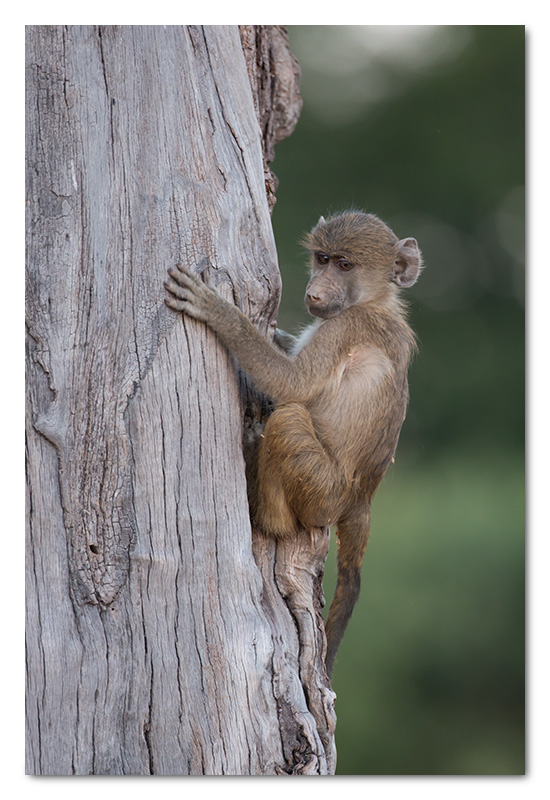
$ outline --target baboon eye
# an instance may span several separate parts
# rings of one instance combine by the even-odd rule
[[[347,271],[351,270],[354,266],[353,263],[345,259],[341,259],[338,261],[338,265],[342,270]]]
[[[329,260],[329,256],[325,253],[320,252],[316,254],[316,256],[318,263],[322,264],[326,264]]]

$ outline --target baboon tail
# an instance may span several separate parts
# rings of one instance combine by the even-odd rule
[[[360,593],[362,562],[368,539],[370,524],[370,506],[358,513],[357,509],[352,518],[341,520],[338,526],[338,571],[337,584],[326,625],[327,647],[326,664],[327,674],[331,677],[338,648],[343,638],[347,626]]]

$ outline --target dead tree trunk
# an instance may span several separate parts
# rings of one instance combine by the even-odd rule
[[[237,27],[37,26],[27,30],[27,320],[27,773],[46,775],[86,774],[231,775],[334,772],[334,696],[324,673],[321,577],[328,544],[326,531],[284,546],[251,533],[242,452],[243,419],[252,423],[262,407],[226,352],[204,326],[166,310],[162,283],[168,266],[182,261],[202,271],[264,331],[272,332],[281,287],[266,195],[272,199],[274,185],[266,165],[270,147],[291,129],[299,108],[293,64],[282,29],[253,27]],[[271,80],[270,103],[261,91]]]

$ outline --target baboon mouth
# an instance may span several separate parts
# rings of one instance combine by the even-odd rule
[[[323,319],[327,319],[331,317],[336,316],[341,312],[341,308],[328,305],[323,305],[307,304],[308,309],[309,313],[315,316]]]

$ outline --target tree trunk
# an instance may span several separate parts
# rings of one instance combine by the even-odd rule
[[[274,187],[267,165],[274,142],[290,131],[299,111],[295,67],[281,27],[243,27],[234,27],[124,26],[118,27],[34,26],[27,29],[27,498],[27,773],[45,775],[88,774],[235,775],[295,773],[328,774],[335,770],[333,695],[325,673],[321,578],[329,540],[326,530],[283,545],[250,531],[242,448],[243,420],[251,426],[266,409],[211,331],[166,309],[162,284],[168,267],[181,261],[193,266],[271,336],[281,287],[269,214]],[[258,88],[267,84],[272,80],[270,104]]]

